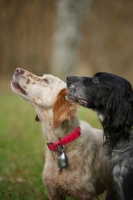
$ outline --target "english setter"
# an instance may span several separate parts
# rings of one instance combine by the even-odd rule
[[[51,75],[46,75],[39,77],[21,68],[16,68],[11,85],[13,91],[25,100],[32,104],[37,114],[36,120],[40,120],[47,145],[46,146],[46,152],[45,163],[43,173],[43,180],[48,192],[50,200],[65,200],[65,196],[70,196],[77,200],[98,200],[98,196],[108,188],[105,199],[107,200],[116,199],[110,191],[111,185],[112,187],[111,165],[110,161],[103,150],[102,146],[103,142],[103,133],[101,130],[93,128],[87,123],[79,121],[76,113],[77,109],[77,105],[75,103],[71,102],[66,99],[67,92],[66,85],[63,81],[58,78]]]
[[[110,73],[100,72],[102,73],[97,73],[92,77],[67,76],[67,87],[69,92],[68,97],[71,101],[77,102],[81,105],[85,107],[89,108],[95,111],[99,115],[104,131],[105,138],[106,138],[104,146],[108,147],[108,153],[112,159],[113,166],[112,168],[112,172],[114,180],[114,189],[119,196],[120,200],[133,200],[133,133],[132,129],[133,123],[133,92],[131,84],[125,79],[119,76]]]

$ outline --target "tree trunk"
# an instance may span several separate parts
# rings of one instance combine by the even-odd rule
[[[91,0],[58,0],[57,5],[57,10],[56,15],[57,13],[56,20],[56,27],[54,35],[53,49],[51,63],[51,73],[55,75],[64,79],[67,75],[74,74],[77,65],[78,59],[79,45],[80,41],[82,38],[82,22],[85,16],[85,13],[90,10],[89,9]]]

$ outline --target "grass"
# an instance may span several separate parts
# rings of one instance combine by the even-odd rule
[[[31,106],[25,102],[12,92],[9,86],[9,81],[5,82],[1,80],[0,99],[1,104],[0,117],[0,199],[3,200],[48,200],[47,193],[44,185],[42,181],[42,173],[45,160],[44,159],[44,151],[45,141],[42,135],[42,131],[40,123],[35,122],[34,117],[35,119],[36,114],[32,106]],[[86,109],[80,108],[78,112],[80,118],[89,122],[92,126],[96,127],[100,127],[99,121],[96,115],[92,112]]]

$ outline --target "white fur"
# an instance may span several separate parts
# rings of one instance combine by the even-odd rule
[[[44,75],[43,77],[39,77],[25,70],[20,75],[17,71],[14,76],[14,80],[18,82],[21,87],[26,91],[27,95],[24,95],[20,90],[16,88],[12,85],[12,90],[24,99],[33,105],[38,115],[41,122],[46,142],[54,142],[68,134],[72,132],[77,126],[81,126],[81,135],[79,138],[65,146],[65,152],[68,158],[68,167],[60,169],[57,164],[57,158],[58,152],[50,151],[46,145],[45,158],[45,164],[43,172],[43,180],[48,192],[50,200],[64,200],[66,196],[70,195],[77,200],[98,200],[98,195],[104,192],[104,190],[111,186],[110,168],[111,166],[109,161],[106,155],[103,151],[102,144],[103,146],[103,134],[101,130],[96,129],[92,128],[89,124],[80,121],[76,115],[71,119],[64,122],[59,126],[55,128],[53,120],[54,113],[53,112],[53,105],[57,97],[59,92],[64,88],[66,88],[66,84],[58,78],[51,75]]]

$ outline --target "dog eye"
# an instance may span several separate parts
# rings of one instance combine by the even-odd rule
[[[93,80],[94,83],[98,83],[99,81],[97,77],[94,77]]]
[[[44,78],[43,81],[48,84],[49,84],[49,80],[46,78]]]

